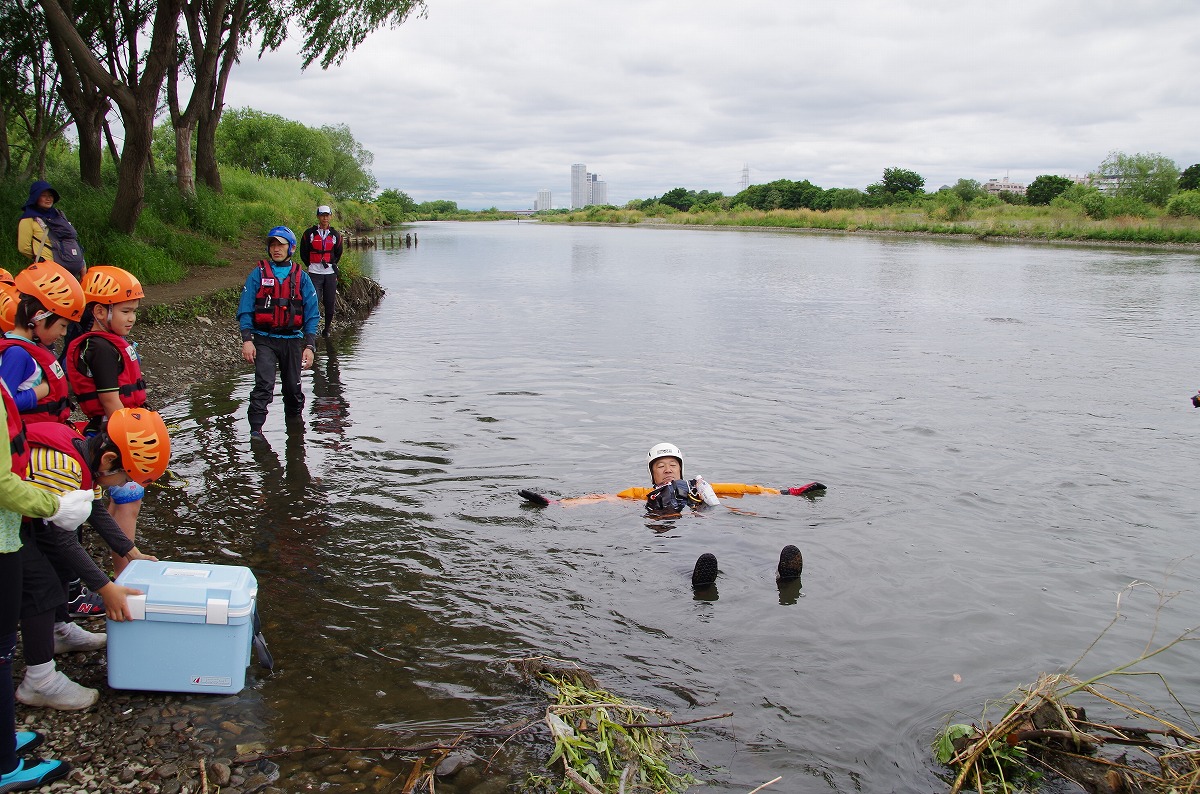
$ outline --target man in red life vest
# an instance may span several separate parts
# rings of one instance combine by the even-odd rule
[[[331,206],[322,205],[317,208],[318,224],[310,227],[302,233],[299,244],[301,261],[305,266],[315,289],[323,304],[325,320],[322,335],[327,338],[332,332],[337,293],[338,265],[343,249],[342,237],[339,232],[331,227]]]
[[[297,244],[294,233],[285,225],[270,229],[267,238],[268,260],[261,260],[249,274],[242,291],[238,311],[243,359],[255,365],[255,385],[251,392],[248,416],[252,440],[263,439],[262,429],[273,394],[277,367],[281,378],[285,417],[290,421],[300,420],[305,398],[301,388],[301,371],[312,366],[315,356],[315,339],[320,317],[316,292],[308,275],[290,260]]]

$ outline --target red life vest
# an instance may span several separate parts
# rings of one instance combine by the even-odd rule
[[[81,409],[90,418],[105,416],[105,411],[99,400],[94,377],[85,373],[80,357],[83,347],[90,338],[96,337],[106,340],[120,353],[122,366],[118,374],[118,394],[123,406],[134,408],[144,406],[146,401],[146,388],[140,367],[140,361],[133,345],[127,338],[105,331],[90,331],[73,340],[68,347],[66,356],[68,380]]]
[[[14,401],[8,389],[4,384],[0,382],[0,389],[6,414],[7,428],[11,453],[11,471],[23,479],[26,475],[30,454],[29,446],[26,437],[26,428]]]
[[[315,227],[310,235],[310,250],[308,256],[309,264],[333,263],[333,253],[337,240],[336,232],[331,229],[323,239]]]
[[[48,395],[40,399],[36,405],[22,414],[26,423],[43,422],[66,422],[71,412],[71,404],[68,397],[67,378],[53,351],[35,342],[6,338],[0,340],[0,357],[9,349],[18,348],[25,351],[38,364],[49,387]]]
[[[287,277],[281,281],[275,276],[272,266],[265,259],[259,262],[260,272],[260,286],[255,298],[253,314],[253,324],[256,329],[267,333],[280,334],[295,333],[303,328],[304,314],[303,299],[301,293],[301,272],[299,267],[292,265]]]
[[[82,472],[82,481],[80,488],[84,490],[91,490],[94,484],[91,470],[81,451],[74,442],[84,438],[69,425],[43,422],[30,426],[25,433],[28,444],[47,448],[58,451],[74,459],[80,464]]]

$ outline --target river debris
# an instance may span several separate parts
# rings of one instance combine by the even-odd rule
[[[543,716],[555,745],[547,767],[561,766],[563,777],[560,783],[540,776],[531,777],[525,789],[530,792],[553,791],[562,794],[632,794],[639,791],[666,794],[684,791],[699,781],[687,771],[674,771],[694,757],[681,726],[730,717],[731,713],[673,722],[669,712],[628,702],[599,687],[594,677],[574,663],[541,656],[513,660],[509,662],[528,678],[550,686],[551,703]]]
[[[1180,794],[1200,791],[1200,727],[1161,673],[1131,668],[1183,643],[1200,640],[1200,627],[1189,628],[1171,641],[1155,646],[1154,630],[1141,655],[1126,664],[1082,680],[1071,673],[1121,617],[1120,599],[1134,587],[1150,587],[1136,581],[1119,594],[1117,614],[1079,659],[1065,673],[1040,675],[1033,684],[1020,687],[1003,700],[987,704],[979,724],[950,723],[936,738],[933,749],[938,761],[956,771],[950,794],[966,790],[1002,794],[1029,789],[1047,776],[1059,776],[1094,794]],[[1159,685],[1174,712],[1149,705],[1144,694],[1132,694],[1115,685],[1122,677],[1133,677]],[[1159,596],[1154,625],[1164,605],[1175,596],[1151,587]],[[989,711],[1004,707],[1004,715],[996,722],[988,719]],[[1106,716],[1091,720],[1080,701],[1086,701],[1088,709]]]

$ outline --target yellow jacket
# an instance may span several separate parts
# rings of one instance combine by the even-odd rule
[[[48,259],[53,259],[53,241],[45,225],[35,218],[21,218],[18,225],[17,244],[18,250],[33,262],[41,258]]]

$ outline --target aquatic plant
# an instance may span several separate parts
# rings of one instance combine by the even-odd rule
[[[1158,615],[1175,594],[1152,588],[1159,598],[1150,638],[1139,657],[1108,671],[1082,679],[1071,673],[1121,618],[1121,601],[1131,590],[1150,586],[1136,581],[1120,593],[1115,617],[1069,669],[1061,674],[1041,674],[1034,683],[1017,689],[1004,699],[986,704],[978,723],[949,723],[936,737],[932,746],[937,760],[955,771],[950,794],[965,790],[1004,793],[1022,790],[1052,772],[1094,791],[1190,792],[1200,790],[1200,728],[1161,673],[1132,668],[1185,642],[1200,640],[1200,627],[1189,628],[1168,642],[1155,646]],[[1179,711],[1178,715],[1149,704],[1145,695],[1120,690],[1115,683],[1126,676],[1148,677],[1160,683],[1165,699]],[[1066,699],[1089,696],[1092,705],[1122,721],[1090,719],[1082,706]],[[1005,713],[996,721],[989,720],[989,711],[1002,706]]]
[[[647,792],[666,794],[684,791],[699,781],[687,772],[677,772],[672,768],[692,756],[692,750],[680,726],[731,715],[727,714],[672,723],[669,712],[628,702],[599,687],[594,678],[576,665],[540,656],[511,662],[528,677],[550,685],[551,705],[547,707],[544,719],[555,745],[546,767],[561,766],[564,778],[553,790],[562,794],[597,794]],[[553,782],[539,776],[531,779],[525,791],[545,791]]]

